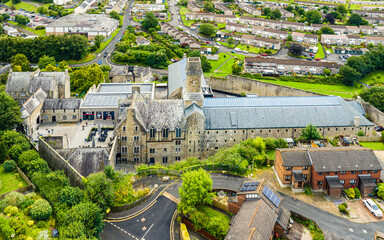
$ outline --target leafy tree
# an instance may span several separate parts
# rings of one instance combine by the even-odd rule
[[[375,107],[381,111],[384,111],[384,88],[382,87],[372,87],[368,89],[363,89],[360,93],[361,98],[365,101],[370,103]]]
[[[12,68],[17,65],[17,66],[21,66],[26,63],[27,64],[29,65],[31,63],[27,60],[29,59],[23,54],[18,54],[14,55],[11,59],[12,66],[11,64],[11,66]]]
[[[214,35],[217,31],[213,25],[208,23],[203,23],[205,24],[201,24],[199,28],[199,32],[201,35],[209,37]]]
[[[142,22],[142,27],[147,30],[151,29],[152,28],[156,28],[158,25],[158,21],[157,19],[152,12],[147,12],[149,13],[146,13],[143,21]]]
[[[209,1],[205,1],[204,4],[204,10],[207,12],[214,12],[215,9],[213,3]]]
[[[42,6],[40,6],[39,8],[38,6],[37,12],[41,14],[45,14],[48,13],[48,10]]]
[[[344,84],[349,86],[353,86],[355,81],[359,81],[362,76],[361,73],[358,72],[353,68],[347,65],[344,65],[340,68],[339,73],[342,77],[342,80]]]
[[[5,172],[12,172],[16,170],[16,164],[14,160],[7,160],[9,161],[5,161],[3,165],[4,171]]]
[[[96,36],[94,42],[95,40],[95,45],[96,49],[100,48],[100,46],[103,40],[104,40],[104,36],[100,35],[98,35]]]
[[[339,12],[333,11],[334,12],[329,13],[333,15],[335,19],[337,19],[341,20],[343,18],[341,14]]]
[[[271,19],[280,19],[282,15],[279,9],[273,9],[275,10],[271,11],[270,15]]]
[[[46,220],[51,216],[52,212],[52,208],[48,201],[47,201],[44,199],[38,199],[31,207],[31,216],[33,219],[42,221]]]
[[[23,25],[27,25],[30,21],[31,20],[27,17],[22,15],[16,15],[15,17],[15,21],[19,24]]]
[[[22,194],[18,192],[12,192],[8,194],[4,197],[4,198],[0,203],[0,210],[3,211],[5,207],[10,206],[15,206],[20,207],[25,203],[26,199],[26,197]]]
[[[10,15],[6,13],[4,13],[0,15],[2,16],[4,21],[10,19]]]
[[[58,68],[59,66],[60,71],[64,71],[64,70],[68,69],[68,65],[66,61],[64,60],[60,62]]]
[[[362,25],[366,25],[369,23],[361,17],[361,15],[354,13],[353,12],[347,22],[348,25],[354,25],[358,26]]]
[[[313,140],[317,140],[322,138],[322,137],[320,133],[317,129],[318,128],[310,123],[311,124],[307,125],[305,129],[303,129],[301,134],[300,139]]]
[[[61,190],[61,191],[58,198],[60,202],[64,203],[68,206],[71,207],[76,205],[80,203],[83,197],[83,195],[82,191],[78,188],[68,186]]]
[[[286,140],[282,138],[278,138],[276,141],[276,147],[279,148],[288,148],[288,144]]]
[[[90,65],[86,66],[74,71],[71,75],[71,85],[72,89],[76,92],[82,93],[83,92],[87,92],[89,88],[93,86],[94,84],[98,85],[100,83],[104,81],[104,75],[99,65],[94,63]]]
[[[46,173],[44,174],[46,174],[50,172],[50,170],[47,162],[43,159],[39,157],[39,158],[36,159],[29,162],[25,164],[25,167],[28,174],[31,175],[36,172]]]
[[[56,67],[50,64],[49,64],[43,69],[42,70],[42,71],[47,72],[54,72],[59,71],[59,68]]]
[[[206,56],[202,56],[201,59],[202,68],[203,72],[209,72],[212,68],[211,63],[208,61]]]
[[[321,13],[319,11],[315,10],[310,10],[312,11],[307,11],[305,14],[306,17],[309,23],[317,24],[321,23],[322,19]]]
[[[343,15],[345,15],[348,11],[346,5],[342,4],[339,4],[337,7],[337,12],[338,12]]]
[[[377,191],[378,196],[384,200],[384,183],[379,183],[377,184],[378,188],[378,193]]]
[[[335,18],[333,14],[330,13],[326,15],[325,18],[330,24],[334,24],[335,22]]]
[[[321,34],[335,34],[334,30],[331,28],[327,26],[325,26],[323,27],[319,30],[320,35]]]
[[[9,130],[13,129],[16,125],[21,123],[22,121],[20,118],[20,108],[15,100],[10,97],[6,92],[2,91],[1,93],[0,91],[0,131]]]
[[[331,74],[331,70],[325,68],[323,71],[323,74],[327,76],[330,76]]]
[[[120,15],[115,11],[111,11],[110,14],[111,19],[112,18],[120,21]]]
[[[292,5],[289,5],[284,9],[290,12],[292,12],[293,8],[294,9]]]
[[[299,8],[297,11],[301,16],[304,15],[305,11],[303,8]]]
[[[198,170],[192,171],[188,171],[182,174],[182,178],[183,182],[182,185],[179,189],[179,193],[181,198],[179,208],[185,214],[194,210],[198,204],[211,204],[212,202],[213,193],[211,193],[213,184],[212,179],[209,173],[201,168]]]
[[[22,168],[24,169],[24,165],[25,166],[29,163],[34,160],[36,160],[41,157],[40,156],[37,151],[33,150],[27,150],[29,151],[25,151],[19,156],[18,161],[18,165]]]
[[[104,173],[103,172],[99,172],[99,173],[92,174],[88,176],[87,181],[85,185],[85,192],[91,201],[95,203],[105,212],[107,208],[111,206],[112,201],[113,197],[113,191],[112,180],[106,177]]]
[[[87,239],[87,237],[85,233],[86,230],[84,224],[76,221],[71,223],[67,226],[60,228],[60,235],[61,239]]]
[[[270,12],[271,14],[271,9],[267,7],[268,8],[264,8],[263,11],[263,12],[265,16],[269,16]]]
[[[301,56],[304,50],[304,48],[301,44],[295,43],[293,43],[289,46],[288,51],[289,53],[296,56]]]
[[[293,41],[293,38],[291,34],[288,34],[287,39],[287,41]]]
[[[233,37],[229,37],[227,40],[228,44],[231,45],[235,43],[235,41]]]
[[[3,25],[0,25],[0,35],[3,35]],[[1,19],[3,17],[1,16],[0,16]],[[1,21],[0,20],[0,22],[1,22]]]
[[[21,154],[22,154],[23,150],[20,144],[15,144],[17,145],[13,145],[8,151],[8,156],[12,159],[18,159]]]
[[[46,55],[45,55],[39,59],[38,65],[40,69],[44,69],[49,64],[53,66],[57,65],[56,64],[56,61],[54,57],[50,57]]]
[[[235,61],[232,66],[232,74],[239,75],[242,70],[242,67],[237,63],[239,62]]]
[[[104,172],[107,178],[112,179],[110,180],[114,180],[117,176],[118,178],[118,173],[116,172],[115,171],[112,166],[108,166],[104,168]]]
[[[6,160],[7,156],[7,151],[6,146],[4,142],[0,141],[0,164],[1,164]]]
[[[14,5],[20,3],[22,1],[20,0],[12,0],[12,4]]]

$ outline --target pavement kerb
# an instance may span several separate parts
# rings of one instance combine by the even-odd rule
[[[166,190],[168,188],[180,180],[181,180],[180,178],[178,179],[167,186],[162,190],[160,192],[152,202],[151,202],[142,209],[141,209],[134,213],[123,217],[113,218],[106,218],[105,221],[112,222],[116,222],[125,221],[132,218],[137,216],[144,212],[152,206],[157,200]]]

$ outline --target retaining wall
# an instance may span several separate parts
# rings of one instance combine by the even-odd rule
[[[364,109],[366,114],[369,114],[371,119],[376,123],[382,126],[384,126],[384,113],[379,110],[370,104],[370,103],[362,101],[361,103]]]
[[[66,175],[70,180],[71,184],[72,184],[81,188],[85,187],[84,186],[82,181],[83,177],[79,172],[75,169],[61,156],[46,142],[41,138],[39,138],[39,148],[38,150],[40,155],[48,164],[51,169],[56,170],[63,170]]]

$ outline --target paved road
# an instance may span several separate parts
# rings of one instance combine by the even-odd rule
[[[176,209],[177,204],[167,198],[161,195],[154,204],[147,210],[143,213],[135,217],[125,220],[118,222],[107,222],[102,234],[101,235],[102,239],[115,240],[123,239],[134,240],[169,240],[171,237],[171,233],[170,229],[172,218]]]

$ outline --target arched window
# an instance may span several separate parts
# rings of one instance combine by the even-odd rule
[[[175,131],[176,133],[176,138],[181,138],[181,128],[179,127],[177,127]]]
[[[165,126],[162,130],[162,137],[164,138],[168,138],[169,134],[169,129],[166,127]]]
[[[153,126],[151,127],[150,128],[149,132],[149,136],[151,139],[155,138],[156,134],[156,130]]]

